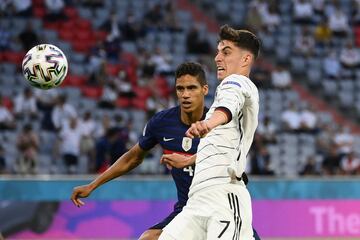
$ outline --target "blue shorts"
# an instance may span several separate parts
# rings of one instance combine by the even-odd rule
[[[172,221],[181,211],[181,210],[179,211],[174,211],[168,215],[165,219],[153,226],[148,229],[162,229]]]

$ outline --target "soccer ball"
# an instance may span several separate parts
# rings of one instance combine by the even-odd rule
[[[57,47],[53,45],[49,44],[41,44],[36,46],[35,46],[27,52],[22,62],[22,71],[24,76],[32,86],[42,89],[48,89],[53,88],[58,86],[62,83],[66,76],[68,71],[68,63],[65,54]]]

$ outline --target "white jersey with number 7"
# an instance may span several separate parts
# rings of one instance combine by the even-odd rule
[[[227,109],[231,119],[227,124],[221,125],[213,129],[203,138],[200,141],[197,152],[195,174],[190,189],[189,196],[198,191],[208,186],[227,183],[236,180],[236,177],[240,177],[245,170],[246,162],[246,156],[250,148],[258,122],[259,102],[259,97],[258,90],[254,83],[248,78],[244,76],[234,74],[224,78],[217,88],[214,101],[206,116],[207,120],[217,108],[222,108]]]

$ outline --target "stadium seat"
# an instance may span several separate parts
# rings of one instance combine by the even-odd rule
[[[81,87],[81,91],[83,95],[83,96],[96,99],[99,99],[102,94],[102,88],[98,87],[83,86]]]
[[[79,31],[80,29],[83,30],[91,31],[91,24],[89,20],[82,19],[78,19],[76,22],[76,26],[78,29]]]
[[[119,97],[116,102],[116,105],[121,108],[127,108],[131,106],[131,100],[129,98],[125,97]]]
[[[44,21],[44,27],[47,28],[55,30],[61,29],[61,22],[50,22],[46,21],[45,23]]]
[[[90,45],[93,45],[95,42],[95,37],[94,37],[92,32],[88,31],[80,30],[75,33],[75,41],[78,41],[85,42]]]
[[[106,65],[106,73],[113,76],[117,76],[119,73],[119,72],[122,68],[123,67],[119,64],[113,64],[109,63],[107,64]]]
[[[66,28],[64,28],[60,30],[59,33],[59,37],[64,40],[68,41],[72,41],[76,38],[75,37],[74,31]]]
[[[84,54],[75,52],[76,51],[72,51],[70,57],[69,57],[72,62],[77,63],[79,64],[84,63],[86,56]]]
[[[132,100],[132,106],[137,109],[145,111],[147,111],[147,104],[145,100],[140,98],[135,98],[133,99]]]
[[[353,106],[354,100],[354,96],[353,92],[347,91],[340,91],[338,94],[338,95],[340,102],[344,108],[349,108]]]
[[[103,31],[95,31],[94,33],[97,41],[98,40],[104,41],[106,38],[108,34],[107,32]]]
[[[0,72],[4,72],[2,73],[7,76],[15,74],[17,65],[16,65],[12,63],[1,63],[0,66]]]
[[[76,8],[72,7],[66,7],[64,10],[65,15],[70,19],[73,19],[71,20],[78,18],[78,12]]]
[[[91,47],[91,43],[85,42],[84,42],[80,40],[74,39],[76,40],[72,41],[72,46],[74,50],[82,53],[85,53],[89,51]]]
[[[331,80],[323,80],[322,83],[324,91],[324,93],[328,96],[334,96],[336,94],[337,88],[337,83]]]
[[[139,99],[143,100],[143,101],[148,98],[151,94],[151,92],[148,88],[144,87],[134,87],[133,90],[136,94],[137,97],[135,98]]]
[[[16,64],[21,65],[23,58],[24,57],[26,53],[24,52],[16,52],[8,51],[3,53],[3,57],[4,61],[10,62]]]
[[[73,30],[76,29],[76,21],[72,20],[67,20],[69,21],[65,21],[61,23],[60,22],[61,28],[60,27],[59,31],[67,30],[65,31],[72,31],[73,33],[77,32]]]
[[[32,3],[34,7],[43,7],[44,5],[44,0],[32,0]]]
[[[90,19],[94,16],[93,15],[91,9],[83,7],[79,6],[81,7],[78,7],[78,12],[81,18]]]
[[[74,62],[75,63],[71,64],[71,68],[69,68],[70,72],[75,75],[81,75],[79,76],[85,75],[87,74],[86,67],[85,68],[84,64],[78,64]]]
[[[58,34],[55,30],[49,29],[44,29],[43,31],[42,29],[42,34],[46,40],[46,41],[50,42],[54,44],[55,44],[57,40],[58,42]]]
[[[84,86],[86,82],[86,80],[87,80],[85,76],[68,75],[66,78],[66,84],[70,86],[78,86],[76,87]]]
[[[4,106],[10,111],[14,110],[13,109],[13,102],[11,98],[7,96],[3,96],[2,98]]]
[[[286,63],[288,61],[290,54],[290,48],[288,47],[284,47],[280,45],[280,46],[276,48],[276,57],[280,64],[281,63]]]
[[[80,89],[78,87],[68,86],[67,87],[63,87],[62,89],[64,93],[65,93],[67,97],[70,102],[75,102],[79,101],[80,98],[81,100],[81,94],[82,94]]]
[[[43,18],[45,15],[46,11],[44,7],[35,7],[33,10],[34,15],[39,18]]]
[[[317,68],[313,68],[313,67],[307,70],[307,76],[309,80],[309,84],[313,85],[311,86],[316,86],[320,84],[322,79],[322,74],[321,69]]]
[[[70,43],[64,41],[60,41],[55,44],[63,51],[66,56],[68,56],[71,51],[72,51],[72,47]]]
[[[106,8],[99,8],[95,10],[95,14],[96,18],[97,19],[101,20],[103,22],[107,19],[110,14],[108,9]]]
[[[12,21],[12,25],[13,31],[16,31],[16,33],[20,33],[21,32],[25,29],[27,22],[25,19],[19,18],[13,18]]]
[[[166,79],[162,77],[158,77],[157,79],[156,77],[155,84],[157,89],[160,96],[164,98],[168,98],[169,97],[169,93],[173,90],[170,90]]]
[[[306,64],[304,59],[300,57],[291,57],[290,61],[291,63],[291,68],[293,72],[293,73],[300,74],[304,72],[305,68],[305,64]]]

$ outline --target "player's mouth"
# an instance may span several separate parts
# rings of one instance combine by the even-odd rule
[[[219,66],[217,66],[217,72],[220,73],[226,72],[225,71],[225,69],[223,67]]]
[[[191,103],[190,101],[183,101],[182,104],[183,107],[186,108],[190,108],[192,104]]]

